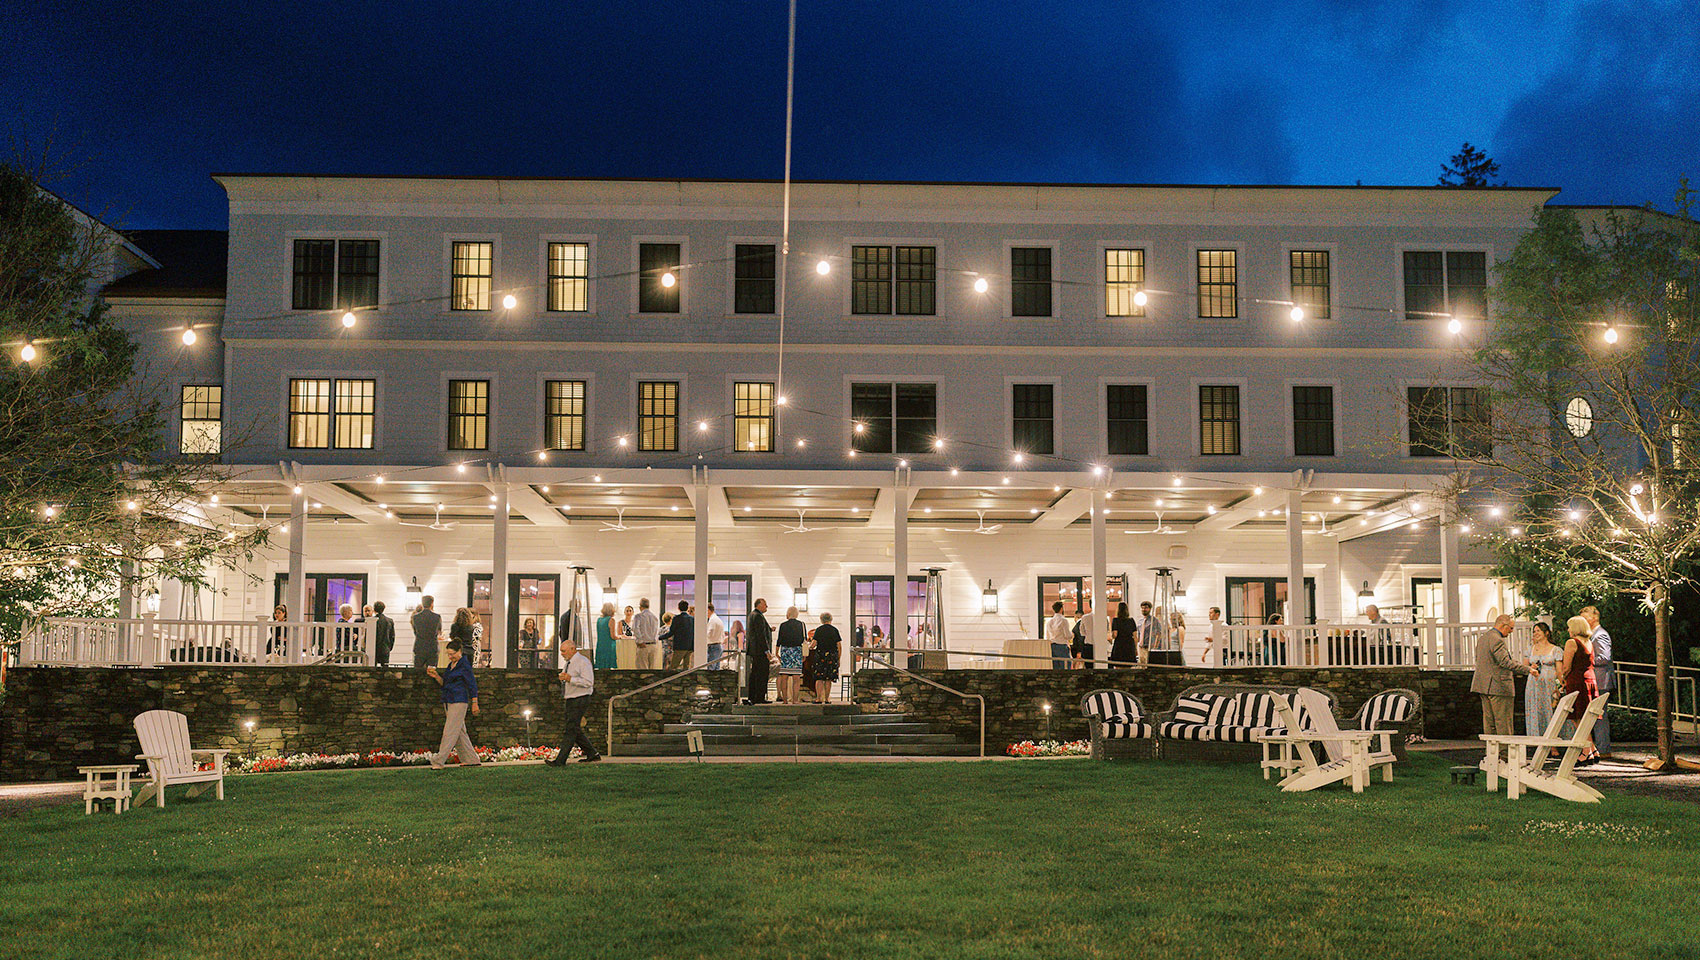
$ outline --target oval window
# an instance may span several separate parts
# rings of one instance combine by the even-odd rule
[[[1571,399],[1567,405],[1565,412],[1565,421],[1568,429],[1575,438],[1582,438],[1588,436],[1591,432],[1593,425],[1593,413],[1591,405],[1584,397],[1577,396]]]

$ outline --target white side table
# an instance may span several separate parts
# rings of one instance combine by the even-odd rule
[[[106,765],[80,766],[78,771],[85,775],[85,785],[83,795],[85,802],[85,815],[91,815],[97,802],[101,800],[113,800],[115,814],[121,813],[131,805],[131,779],[138,765]]]

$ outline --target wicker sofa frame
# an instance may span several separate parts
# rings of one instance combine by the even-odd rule
[[[1175,739],[1158,736],[1158,749],[1163,759],[1194,760],[1213,762],[1262,762],[1262,744],[1256,742],[1236,742]],[[1293,699],[1300,687],[1245,684],[1204,684],[1190,687],[1182,691],[1168,710],[1150,720],[1159,730],[1162,724],[1174,720],[1181,698],[1201,694],[1230,697],[1245,693],[1277,693]],[[1311,687],[1328,698],[1331,709],[1336,709],[1337,701],[1331,691]]]
[[[1160,755],[1158,741],[1155,736],[1140,738],[1109,738],[1104,735],[1103,726],[1097,714],[1088,712],[1088,705],[1094,696],[1101,693],[1116,693],[1132,701],[1138,708],[1141,718],[1149,723],[1153,722],[1140,698],[1128,692],[1105,688],[1092,691],[1083,696],[1081,702],[1082,713],[1087,719],[1091,734],[1091,759],[1098,760],[1129,759],[1140,760],[1157,759]]]

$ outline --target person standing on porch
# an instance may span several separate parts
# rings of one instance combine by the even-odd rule
[[[711,669],[725,669],[725,664],[716,662],[726,654],[725,643],[727,632],[726,623],[716,614],[714,605],[710,602],[707,606],[708,619],[705,624],[706,655],[708,663],[712,664]]]
[[[1612,637],[1601,625],[1598,608],[1589,604],[1580,609],[1579,615],[1589,623],[1591,630],[1592,659],[1596,686],[1599,695],[1609,698],[1614,688],[1615,672],[1612,654]],[[1611,751],[1610,724],[1607,713],[1602,713],[1598,718],[1593,729],[1592,738],[1599,754],[1608,756]]]
[[[613,669],[617,667],[617,647],[613,632],[613,620],[617,607],[611,602],[603,602],[596,625],[595,669]],[[569,635],[563,639],[563,643],[571,643],[573,649],[577,649],[576,639]],[[568,656],[563,648],[562,657]]]
[[[439,674],[435,667],[427,667],[427,674],[442,686],[441,697],[445,712],[445,722],[438,752],[431,760],[431,769],[442,770],[451,751],[457,754],[463,766],[477,766],[481,762],[465,725],[467,713],[479,713],[477,684],[473,674],[470,658],[463,653],[463,644],[458,640],[451,640],[447,646],[449,665],[446,674]]]
[[[1067,619],[1062,612],[1064,608],[1063,602],[1059,600],[1052,603],[1053,616],[1046,623],[1046,637],[1051,649],[1053,669],[1061,670],[1069,667],[1069,653],[1072,636],[1072,632]]]
[[[832,687],[838,676],[841,665],[842,636],[832,622],[831,613],[823,612],[820,616],[820,624],[812,633],[814,648],[814,683],[817,701],[822,704],[829,702]]]
[[[1126,601],[1117,603],[1116,615],[1111,624],[1111,635],[1112,643],[1108,658],[1112,662],[1109,666],[1113,669],[1121,669],[1128,668],[1135,664],[1138,656],[1139,622],[1130,616]]]
[[[1515,626],[1512,617],[1501,614],[1492,628],[1482,633],[1476,644],[1476,662],[1470,691],[1481,697],[1483,732],[1490,735],[1512,735],[1516,676],[1527,676],[1530,672],[1528,666],[1513,661],[1506,641]]]
[[[746,661],[748,666],[747,681],[748,702],[752,704],[763,704],[767,702],[767,691],[772,645],[772,630],[765,617],[767,606],[765,599],[757,598],[750,616],[745,636]]]
[[[668,657],[667,668],[671,673],[689,669],[694,655],[695,617],[689,612],[689,602],[681,599],[678,604],[678,611],[671,620],[669,632],[672,644],[671,652]]]
[[[641,669],[657,669],[661,667],[659,639],[660,625],[658,617],[650,608],[650,602],[647,597],[640,599],[638,612],[631,620],[631,630],[637,649],[637,657],[636,668]]]
[[[788,608],[786,618],[779,627],[777,640],[778,652],[779,700],[783,703],[799,704],[803,653],[803,647],[807,639],[807,629],[798,617],[799,610],[794,606]]]
[[[1207,612],[1207,626],[1209,631],[1206,636],[1203,657],[1200,665],[1207,666],[1212,666],[1212,659],[1214,640],[1214,634],[1216,625],[1221,622],[1221,608],[1212,605]]]
[[[388,666],[391,652],[395,642],[395,625],[393,620],[385,615],[386,605],[383,601],[377,601],[372,606],[375,624],[374,652],[376,666]]]
[[[1135,619],[1138,657],[1140,663],[1147,663],[1151,661],[1152,644],[1155,640],[1159,625],[1153,618],[1152,612],[1153,608],[1149,600],[1140,603],[1140,615]]]
[[[602,758],[582,726],[583,717],[589,705],[594,686],[594,670],[592,664],[579,650],[574,639],[569,635],[563,638],[561,653],[566,665],[558,674],[563,686],[564,708],[564,727],[563,738],[556,758],[545,762],[549,765],[560,767],[566,764],[572,750],[576,747],[581,751],[580,763],[599,762]],[[614,607],[612,603],[607,603],[598,628],[600,634],[604,623],[612,618]]]
[[[419,667],[434,667],[438,659],[439,643],[442,632],[442,617],[433,610],[434,596],[424,595],[421,599],[420,607],[413,614],[410,621],[414,636],[413,650],[414,666]]]

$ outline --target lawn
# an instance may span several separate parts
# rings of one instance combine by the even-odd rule
[[[1700,954],[1700,808],[1667,800],[1610,794],[1601,806],[1568,805],[1539,795],[1516,803],[1448,782],[1443,761],[1415,756],[1394,784],[1284,796],[1247,766],[1026,761],[929,764],[614,765],[433,771],[411,769],[257,775],[229,780],[226,803],[204,799],[126,813],[85,818],[80,805],[39,808],[8,820],[0,882],[0,958],[21,958],[640,957],[1073,958],[1359,957],[1692,958]]]

